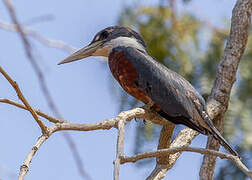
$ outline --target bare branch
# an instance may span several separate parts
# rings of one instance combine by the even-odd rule
[[[45,45],[49,47],[50,47],[54,48],[59,49],[68,53],[72,53],[78,49],[76,48],[71,46],[63,41],[59,40],[55,40],[47,38],[41,35],[34,30],[28,27],[22,27],[23,33],[32,37],[40,42]],[[8,31],[17,32],[18,30],[16,25],[12,24],[10,24],[1,20],[0,21],[0,28],[5,30]]]
[[[86,131],[102,129],[110,129],[113,127],[115,127],[118,120],[118,117],[109,120],[105,120],[101,122],[90,124],[85,124],[71,123],[65,120],[60,120],[46,114],[46,113],[42,112],[39,110],[34,110],[39,116],[43,117],[49,121],[53,123],[56,123],[59,129],[57,130],[67,130],[82,131]],[[137,108],[123,112],[122,112],[117,116],[121,117],[119,116],[125,117],[127,121],[129,121],[134,118],[139,118],[148,119],[154,123],[156,124],[163,125],[169,124],[170,122],[157,115],[155,112],[152,112],[144,107],[142,108]],[[0,98],[0,102],[10,104],[22,109],[29,110],[23,105],[15,102],[8,99],[6,99]]]
[[[179,138],[174,141],[171,145],[176,147],[168,149],[163,149],[153,152],[149,152],[134,156],[130,157],[123,156],[123,147],[124,129],[124,125],[125,121],[129,121],[135,118],[149,118],[154,115],[142,108],[136,108],[131,110],[122,112],[116,117],[109,120],[104,120],[104,121],[92,124],[80,124],[65,122],[61,123],[57,123],[53,126],[48,129],[48,136],[43,135],[39,139],[28,155],[24,163],[21,167],[20,175],[18,180],[22,180],[29,169],[29,165],[32,159],[36,152],[42,144],[48,137],[55,132],[63,130],[68,130],[89,131],[101,129],[119,128],[118,142],[117,149],[117,156],[116,160],[118,160],[122,164],[128,162],[134,162],[141,159],[145,158],[156,157],[160,157],[170,155],[169,157],[177,158],[182,151],[198,152],[202,154],[209,154],[232,160],[240,169],[250,177],[252,176],[251,172],[241,162],[238,158],[232,155],[211,150],[200,149],[196,148],[192,148],[185,146],[181,147],[177,147],[178,144],[189,144],[191,137],[196,135],[197,133],[189,131],[189,127],[180,132]],[[170,164],[170,169],[173,165]],[[177,160],[173,160],[174,163]],[[186,139],[186,142],[183,140]],[[180,142],[183,141],[183,143]]]
[[[164,149],[169,148],[171,144],[171,140],[173,135],[173,131],[175,126],[176,125],[170,122],[166,125],[164,125],[162,129],[160,134],[158,146],[158,150],[160,149]],[[169,155],[167,156],[162,156],[157,158],[156,161],[156,166],[149,176],[145,179],[148,180],[161,179],[163,178],[165,174],[161,173],[165,169],[166,169],[168,163],[169,165]]]
[[[48,135],[43,135],[38,139],[36,143],[33,147],[32,149],[27,156],[23,164],[21,165],[18,180],[23,180],[25,176],[29,170],[29,167],[33,157],[39,148],[46,140],[50,135],[51,134],[50,131],[50,127],[48,130]]]
[[[21,38],[22,42],[23,42],[26,55],[32,66],[39,80],[39,83],[41,87],[43,93],[46,98],[48,104],[51,109],[56,115],[58,117],[60,117],[60,114],[55,104],[47,86],[45,80],[45,78],[34,57],[32,53],[31,46],[20,24],[17,19],[16,14],[10,0],[4,0],[12,20],[16,27],[17,31]],[[60,119],[62,119],[61,117]]]
[[[170,122],[168,123],[166,124],[168,125],[164,125],[162,129],[160,134],[158,146],[158,150],[161,149],[169,148],[171,144],[171,140],[173,135],[173,131],[175,127],[175,124],[174,124]],[[169,160],[169,156],[165,156],[163,157],[157,158],[157,163],[160,164],[168,164]]]
[[[16,14],[10,0],[4,0],[6,6],[8,10],[12,20],[15,25],[16,29],[22,40],[24,45],[25,52],[39,80],[39,84],[45,97],[49,107],[51,109],[58,119],[63,119],[55,103],[54,102],[49,90],[46,84],[45,78],[36,61],[35,62],[35,57],[33,56],[30,44],[19,22],[18,21]],[[68,138],[65,138],[71,150],[74,155],[74,159],[76,163],[76,164],[81,165],[83,164],[82,163],[78,163],[82,160],[80,159],[75,159],[80,156],[77,150],[75,146],[71,145],[75,143],[69,135]],[[83,174],[84,171],[82,166],[80,168],[78,165],[78,169],[80,174],[83,178],[86,178],[86,174]],[[39,38],[39,36],[36,37]],[[72,148],[75,147],[75,149]],[[76,153],[78,153],[78,154],[74,154]]]
[[[26,158],[23,165],[21,166],[20,171],[19,180],[22,180],[26,174],[29,170],[29,166],[33,157],[43,142],[45,142],[48,137],[55,132],[63,130],[68,130],[89,131],[101,129],[109,129],[114,127],[119,129],[118,136],[117,153],[115,163],[115,179],[119,180],[119,165],[126,162],[134,162],[144,158],[157,157],[160,161],[165,160],[164,162],[167,163],[165,158],[169,157],[168,166],[166,163],[164,169],[160,168],[155,177],[164,177],[165,174],[159,173],[161,172],[165,173],[169,167],[171,169],[182,151],[198,152],[202,154],[209,154],[232,160],[242,171],[250,177],[252,177],[252,174],[240,160],[235,156],[210,150],[201,149],[186,147],[188,146],[179,147],[179,145],[186,145],[190,144],[192,137],[196,137],[197,133],[187,128],[181,131],[177,138],[172,142],[170,149],[163,149],[153,152],[149,152],[138,155],[131,157],[124,157],[123,154],[124,125],[126,121],[129,121],[134,118],[143,118],[150,119],[157,114],[151,112],[147,109],[141,108],[136,108],[128,111],[122,112],[116,117],[112,119],[92,124],[79,124],[67,122],[57,123],[53,126],[48,129],[48,135],[42,135],[38,140]],[[164,143],[164,140],[169,140],[171,137],[171,132],[168,132],[169,136],[163,136],[160,140],[160,148],[165,146],[170,143]],[[174,128],[173,127],[168,121],[165,121],[169,123],[164,124],[163,133]],[[17,107],[24,108],[18,105]],[[158,118],[162,118],[157,116],[156,121]],[[16,105],[16,103],[9,103]],[[49,118],[46,115],[45,118]]]
[[[223,126],[224,115],[228,107],[232,86],[236,79],[236,74],[239,64],[241,58],[245,49],[247,42],[249,32],[249,28],[251,24],[252,0],[237,0],[237,1],[232,13],[231,26],[230,34],[221,60],[218,69],[215,81],[210,95],[208,101],[208,111],[211,116],[214,117],[215,126],[221,131]],[[200,171],[200,176],[201,180],[211,179],[213,178],[216,161],[216,157],[205,155],[202,164]],[[218,150],[219,148],[218,142],[213,138],[209,136],[207,144],[207,149],[211,149]]]
[[[31,52],[31,46],[22,29],[22,28],[17,19],[17,17],[13,7],[10,1],[11,0],[4,0],[6,6],[8,10],[12,20],[16,27],[18,34],[19,34],[24,45],[25,52],[31,64],[41,81],[41,85],[43,81],[44,83],[44,77],[36,61]],[[43,89],[45,88],[44,86]]]
[[[228,107],[228,103],[232,86],[234,82],[240,59],[244,51],[246,45],[248,34],[248,30],[250,25],[250,21],[252,2],[248,0],[238,0],[233,11],[231,30],[230,34],[222,59],[220,63],[215,81],[214,87],[208,100],[208,112],[217,124],[216,126],[221,130],[224,115]],[[119,161],[121,161],[122,163],[123,155],[124,123],[135,117],[140,118],[148,119],[155,123],[163,125],[168,128],[166,120],[164,120],[154,113],[142,108],[138,108],[124,112],[115,118],[92,124],[77,124],[58,120],[38,111],[34,110],[24,102],[25,106],[6,99],[0,99],[0,102],[4,102],[30,111],[34,118],[39,120],[38,115],[43,117],[56,124],[48,129],[48,135],[42,135],[27,157],[20,171],[20,177],[23,178],[28,171],[31,160],[37,150],[42,144],[52,133],[63,130],[68,130],[87,131],[101,129],[109,129],[113,127],[118,127],[118,134],[117,153],[115,163],[115,179],[119,179]],[[157,165],[154,171],[153,179],[162,179],[165,175],[166,171],[172,168],[182,151],[198,152],[202,154],[207,154],[212,156],[204,156],[204,159],[200,173],[201,179],[210,179],[213,175],[215,163],[215,159],[212,155],[232,160],[240,169],[250,177],[252,176],[250,171],[242,164],[240,160],[236,160],[237,157],[227,154],[209,150],[184,147],[185,145],[189,145],[194,137],[198,135],[198,133],[188,128],[187,128],[182,131],[172,143],[163,144],[162,135],[160,138],[160,142],[159,147],[172,147],[169,149],[165,149],[173,152],[163,153],[164,149],[156,151],[156,153],[160,151],[162,155],[157,154],[152,156],[150,154],[145,158],[152,157],[157,157]],[[24,31],[27,29],[22,29],[18,22],[13,8],[11,5],[9,0],[5,0],[6,6],[7,6],[13,21],[14,25],[7,26],[0,22],[0,27],[11,30],[17,31],[22,39],[28,57],[40,81],[41,87],[50,107],[59,119],[62,119],[53,101],[45,82],[44,77],[32,54],[30,45],[25,35],[28,34],[47,44],[51,44],[46,39],[29,31]],[[214,146],[215,150],[219,148],[209,137],[208,147]],[[178,147],[186,149],[178,151]],[[202,167],[214,167],[207,169]],[[19,89],[17,85],[15,86]]]
[[[124,155],[124,138],[125,130],[124,128],[126,121],[127,120],[122,117],[120,117],[120,119],[117,125],[118,131],[117,143],[116,154],[116,158],[114,162],[114,180],[119,180],[120,164],[120,157]]]
[[[51,14],[44,14],[42,15],[38,15],[40,16],[33,17],[28,20],[27,20],[21,24],[29,25],[33,25],[39,23],[46,22],[54,20],[54,16]]]
[[[124,117],[128,121],[129,121],[134,118],[139,118],[148,119],[154,123],[157,124],[161,125],[165,125],[169,123],[168,121],[159,116],[154,112],[152,112],[146,108],[144,107],[142,108],[137,108],[130,110],[122,112],[115,118],[108,120],[104,120],[104,121],[91,124],[85,124],[71,123],[65,120],[60,120],[46,114],[38,110],[34,111],[39,115],[52,122],[57,124],[58,128],[57,130],[69,130],[82,131],[86,131],[102,129],[111,129],[112,127],[116,127],[117,121],[118,121],[118,117]],[[8,99],[4,99],[0,98],[0,102],[10,104],[23,109],[27,110],[27,108],[23,105],[15,102]]]
[[[117,154],[115,164],[115,174],[118,174],[117,178],[118,176],[119,178],[119,170],[120,160],[123,154],[123,149],[124,129],[124,125],[126,121],[130,121],[134,118],[143,118],[150,119],[155,116],[156,116],[156,113],[153,113],[147,109],[141,108],[136,108],[134,109],[122,112],[116,117],[109,120],[106,120],[99,122],[91,124],[80,124],[67,122],[57,123],[48,129],[48,133],[46,136],[44,135],[41,136],[26,158],[24,163],[21,167],[20,171],[19,180],[22,180],[26,174],[29,170],[29,166],[33,157],[34,156],[36,152],[42,144],[48,138],[54,133],[58,131],[66,130],[85,131],[90,131],[102,129],[107,130],[113,128],[111,127],[118,128],[118,135]],[[162,119],[161,117],[157,116],[154,121],[157,122],[158,120],[156,119]],[[46,115],[45,118],[47,117]]]
[[[47,128],[40,119],[37,114],[30,105],[24,96],[19,88],[17,83],[11,79],[9,75],[5,72],[1,66],[0,67],[0,71],[4,77],[5,77],[15,90],[17,94],[17,95],[19,98],[24,104],[28,111],[32,114],[33,118],[34,118],[40,127],[42,131],[43,134],[47,134],[48,132],[47,133]]]
[[[186,128],[182,130],[173,141],[170,146],[170,148],[180,147],[183,146],[187,146],[191,144],[191,142],[199,133],[189,128]],[[176,152],[178,153],[172,154],[169,157],[169,163],[166,165],[161,165],[157,164],[156,168],[153,170],[152,175],[154,172],[156,176],[153,176],[153,180],[158,180],[164,178],[167,171],[171,169],[175,164],[177,160],[181,154],[181,152]]]
[[[248,29],[250,25],[251,7],[251,1],[244,1],[242,2],[239,0],[233,13],[232,23],[230,36],[223,56],[221,61],[219,65],[214,87],[208,100],[207,105],[209,115],[215,120],[215,124],[218,128],[222,126],[222,121],[219,120],[223,118],[225,113],[228,106],[228,103],[232,86],[235,80],[235,78],[240,59],[244,51],[246,45],[248,34]],[[166,171],[172,168],[180,154],[181,153],[177,153],[170,156],[170,164],[166,166],[162,165],[157,165],[152,174],[155,173],[155,178],[153,175],[153,179],[162,179],[165,175]],[[171,147],[176,147],[181,146],[181,143],[184,144],[183,139],[187,141],[186,143],[190,144],[193,138],[199,134],[191,129],[185,129],[185,134],[182,132],[178,135]],[[207,156],[204,156],[204,162],[206,157],[209,157],[205,164],[205,170],[210,171],[211,167],[215,168],[215,158]],[[213,143],[213,141],[218,144],[213,138],[209,137],[208,144],[207,148],[211,148],[210,144],[215,147],[220,147]],[[209,164],[210,160],[214,160],[214,164]],[[183,136],[188,133],[190,136]],[[239,18],[233,18],[237,16]]]
[[[42,116],[52,122],[56,122],[56,124],[49,128],[45,127],[47,131],[40,137],[26,158],[23,164],[20,169],[19,180],[23,180],[25,176],[29,170],[29,166],[31,162],[33,157],[38,149],[46,140],[49,136],[55,132],[63,130],[70,130],[87,131],[101,129],[109,129],[113,127],[118,128],[118,132],[117,153],[115,162],[114,177],[115,180],[119,180],[120,158],[123,154],[124,144],[124,126],[126,121],[130,121],[131,119],[136,118],[154,119],[154,122],[162,123],[167,123],[167,121],[159,120],[161,117],[152,118],[157,115],[148,110],[148,105],[146,109],[142,108],[136,108],[128,111],[122,112],[115,118],[92,124],[80,124],[70,123],[66,121],[60,121],[39,111],[35,111],[28,103],[22,94],[21,90],[19,89],[17,85],[7,74],[0,66],[0,71],[13,87],[17,93],[19,98],[27,105],[25,106],[7,99],[0,99],[0,102],[7,103],[23,109],[31,111],[32,114],[37,115],[33,118],[40,121],[38,123],[42,123],[44,125],[38,117],[37,112]],[[87,174],[86,177],[90,177]]]
[[[186,128],[182,130],[175,139],[172,143],[170,147],[172,148],[182,146],[188,146],[192,141],[199,133],[189,128]],[[179,157],[181,153],[179,152],[177,153],[176,153],[170,156],[169,165],[168,164],[168,169],[171,169],[174,165],[176,161]]]
[[[117,117],[99,122],[90,124],[82,124],[66,122],[62,123],[58,123],[56,124],[57,128],[54,130],[53,131],[71,130],[78,131],[83,131],[102,130],[107,130],[113,128],[117,128],[117,124],[120,119],[125,119],[125,121],[130,121],[134,118],[141,118],[145,119],[146,118],[151,120],[150,117],[152,117],[156,114],[149,111],[144,108],[146,107],[142,108],[136,108],[126,111],[121,112]],[[156,119],[160,118],[161,120],[161,117],[157,117]]]
[[[172,154],[184,152],[194,152],[202,154],[207,154],[213,156],[219,157],[222,159],[228,159],[234,162],[235,165],[245,173],[248,177],[252,178],[252,171],[251,171],[243,164],[239,158],[239,157],[229,154],[216,151],[202,148],[196,148],[185,146],[181,146],[183,147],[175,147],[167,149],[161,149],[156,151],[148,152],[129,157],[125,156],[121,157],[121,164],[123,164],[129,162],[135,162],[139,160],[147,158],[151,158],[156,157],[156,158],[169,155]]]
[[[34,109],[35,112],[40,116],[45,118],[49,121],[55,123],[62,123],[67,121],[64,120],[60,120],[46,114],[40,111],[41,110],[36,110]],[[28,110],[27,107],[22,104],[20,104],[9,99],[6,99],[0,98],[0,102],[3,103],[4,103],[16,106],[16,107],[26,110]]]

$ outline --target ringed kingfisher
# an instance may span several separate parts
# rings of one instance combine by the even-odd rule
[[[238,154],[223,137],[219,131],[215,128],[207,112],[206,107],[205,100],[189,82],[181,76],[163,65],[150,56],[146,51],[146,45],[142,37],[136,32],[128,27],[118,26],[112,26],[104,29],[97,33],[90,44],[83,48],[75,52],[64,60],[58,64],[63,64],[78,60],[91,56],[103,56],[108,58],[109,67],[114,77],[126,92],[146,104],[151,104],[151,108],[164,118],[176,124],[183,124],[200,133],[206,135],[210,135],[217,139],[232,155],[239,156]]]

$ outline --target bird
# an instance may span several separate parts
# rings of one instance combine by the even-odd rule
[[[192,85],[187,80],[177,73],[171,70],[156,60],[147,53],[147,47],[143,39],[140,34],[128,27],[120,26],[111,26],[102,30],[96,34],[90,44],[74,53],[59,63],[58,65],[80,60],[87,57],[94,56],[100,56],[107,57],[110,70],[113,76],[127,93],[146,104],[150,105],[151,109],[167,120],[175,124],[182,124],[204,135],[212,136],[233,155],[239,157],[239,155],[225,139],[215,127],[206,109],[206,104],[204,99]]]

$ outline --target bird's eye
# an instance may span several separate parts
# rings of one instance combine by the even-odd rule
[[[91,43],[98,41],[104,40],[105,39],[109,36],[109,32],[105,31],[100,32],[102,33],[97,34],[94,38]]]
[[[104,31],[100,34],[99,39],[99,40],[103,40],[107,38],[109,34],[107,31]]]

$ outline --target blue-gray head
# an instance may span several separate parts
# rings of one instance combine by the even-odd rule
[[[108,57],[113,48],[120,46],[124,46],[126,47],[130,46],[138,49],[142,51],[145,51],[146,46],[144,41],[143,39],[138,33],[131,29],[127,27],[119,26],[110,26],[112,27],[108,27],[97,33],[90,44],[74,53],[58,64],[62,64],[67,63],[74,61],[75,61],[91,56],[103,56]]]

